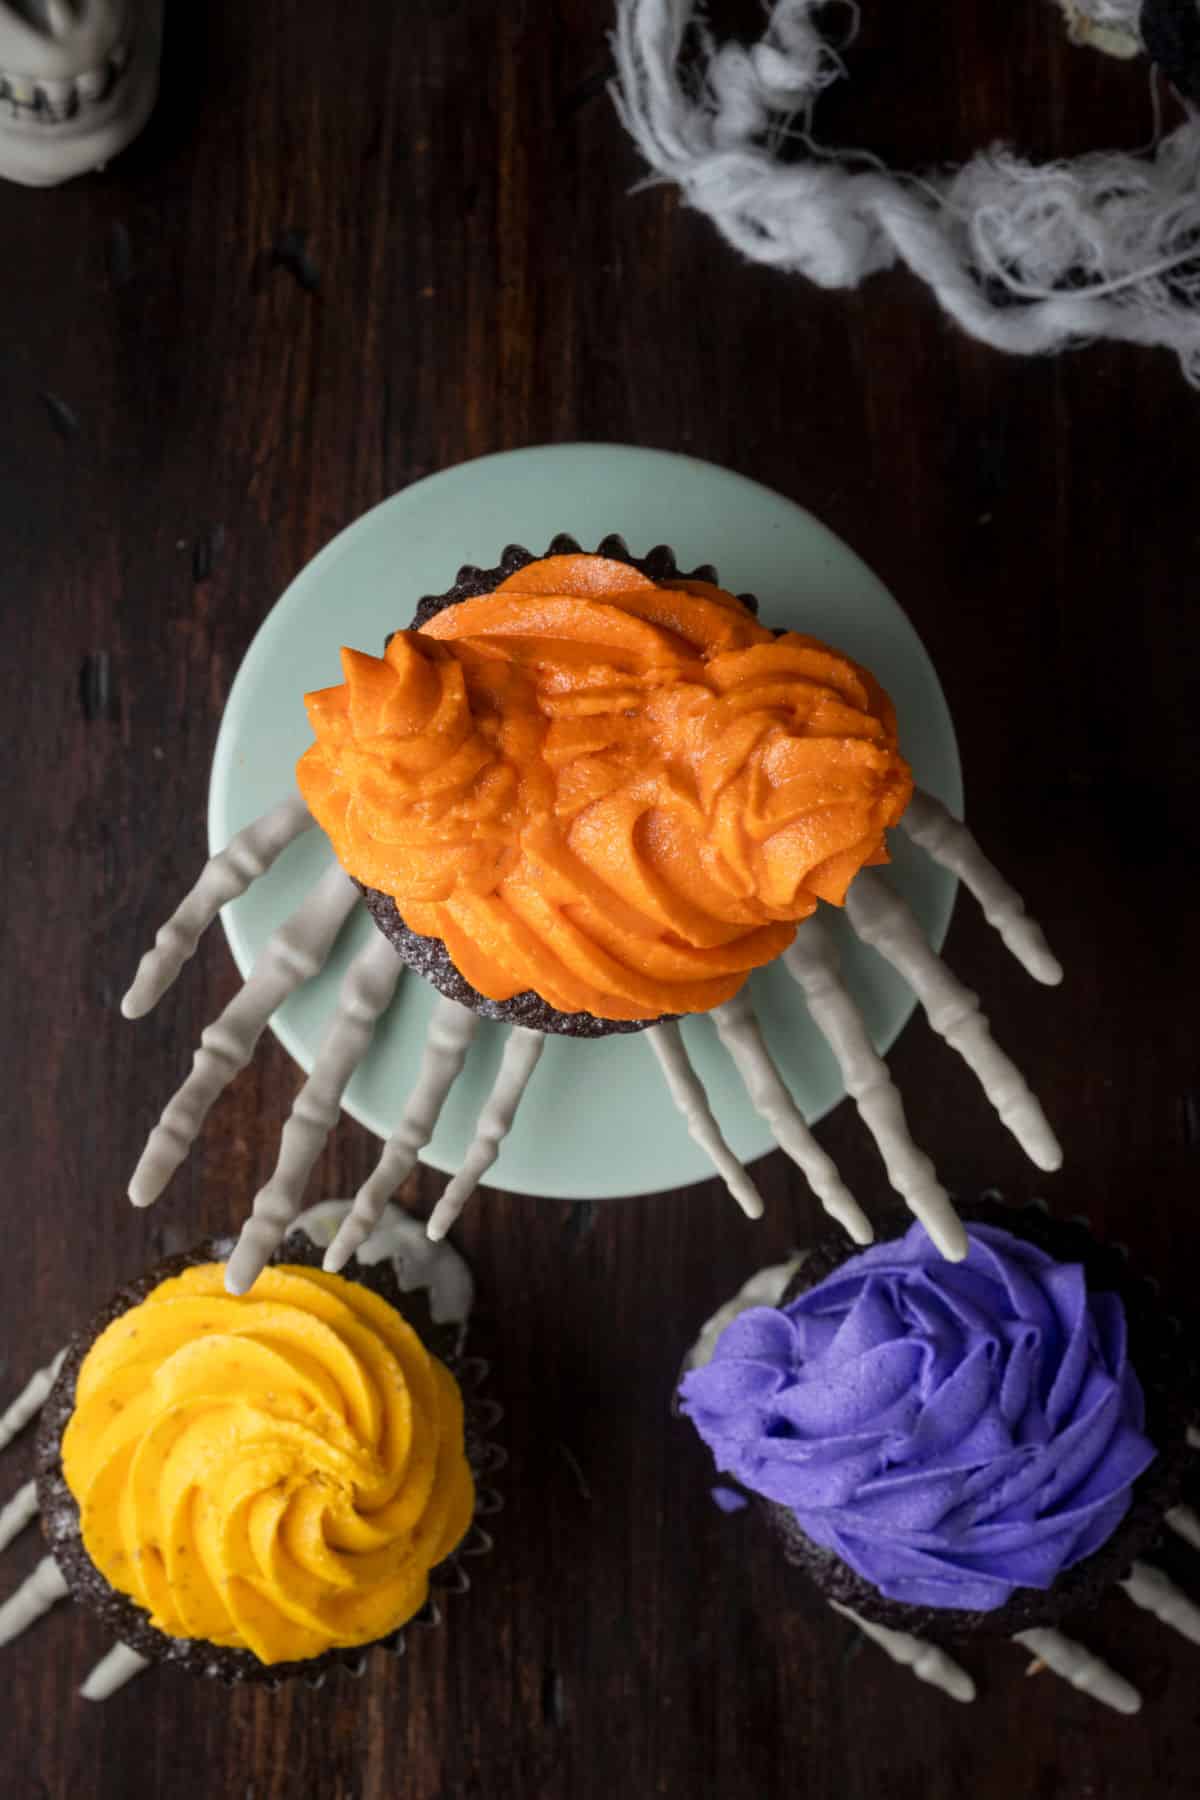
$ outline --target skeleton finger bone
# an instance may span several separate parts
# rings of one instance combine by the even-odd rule
[[[5,1448],[36,1415],[47,1399],[60,1370],[66,1353],[64,1349],[57,1354],[50,1364],[35,1373],[22,1392],[0,1418],[0,1449]]]
[[[47,1555],[39,1563],[31,1575],[0,1607],[0,1646],[10,1643],[68,1593],[68,1586],[53,1556]]]
[[[981,850],[972,833],[934,797],[917,788],[900,822],[905,832],[933,861],[953,872],[979,903],[988,923],[998,932],[1009,951],[1033,978],[1046,985],[1056,985],[1062,981],[1063,969],[1051,951],[1038,924],[1027,915],[1023,900]]]
[[[869,1220],[840,1177],[834,1163],[817,1142],[783,1082],[767,1048],[746,986],[712,1013],[721,1041],[734,1061],[753,1106],[770,1126],[778,1144],[803,1172],[826,1213],[840,1223],[855,1242],[864,1245],[873,1242],[874,1232]]]
[[[136,1019],[148,1013],[176,979],[185,962],[194,954],[201,936],[225,903],[241,895],[270,868],[286,846],[314,824],[302,799],[295,793],[238,833],[224,850],[211,858],[186,898],[157,933],[154,947],[143,956],[133,981],[120,1006],[125,1018]]]
[[[1179,1505],[1170,1510],[1166,1515],[1166,1523],[1173,1532],[1194,1548],[1200,1549],[1200,1518],[1193,1509],[1185,1505]]]
[[[0,1511],[0,1551],[5,1550],[36,1517],[38,1512],[38,1502],[36,1482],[30,1479]]]
[[[1033,1629],[1015,1635],[1014,1640],[1027,1648],[1051,1670],[1066,1680],[1071,1686],[1126,1715],[1137,1713],[1141,1706],[1141,1696],[1134,1687],[1084,1646],[1052,1629]]]
[[[792,945],[783,955],[784,965],[802,990],[808,1011],[835,1055],[847,1088],[880,1153],[890,1183],[925,1228],[941,1253],[951,1260],[960,1260],[967,1254],[967,1236],[928,1156],[915,1145],[908,1128],[901,1099],[884,1062],[874,1048],[859,1010],[840,979],[837,945],[825,921],[815,914],[800,926]]]
[[[311,1171],[339,1117],[344,1088],[368,1050],[378,1020],[391,1002],[404,966],[387,940],[378,935],[351,964],[344,980],[334,1021],[282,1131],[278,1160],[270,1180],[259,1192],[226,1270],[226,1288],[235,1295],[248,1292],[300,1210]]]
[[[708,1156],[746,1216],[755,1219],[762,1216],[763,1203],[756,1187],[742,1164],[727,1144],[716,1122],[702,1084],[691,1063],[677,1022],[669,1021],[648,1028],[643,1035],[657,1057],[673,1101],[685,1120],[689,1135]]]
[[[511,1030],[492,1091],[480,1115],[475,1135],[458,1172],[448,1184],[429,1219],[427,1229],[429,1238],[436,1242],[444,1237],[498,1155],[501,1143],[510,1130],[518,1107],[544,1049],[544,1034],[515,1025]]]
[[[886,959],[914,990],[934,1030],[956,1049],[976,1075],[1000,1117],[1036,1166],[1048,1172],[1061,1166],[1062,1152],[1039,1104],[1015,1066],[993,1041],[976,995],[963,985],[930,949],[908,904],[873,870],[864,870],[848,889],[846,912],[857,935]]]
[[[976,1687],[969,1674],[940,1649],[909,1634],[884,1627],[863,1618],[851,1609],[831,1600],[830,1605],[834,1611],[851,1620],[868,1639],[878,1645],[896,1663],[910,1668],[918,1679],[937,1688],[959,1702],[970,1702],[976,1697]]]
[[[448,1095],[461,1070],[479,1028],[479,1016],[457,1002],[439,995],[428,1026],[419,1075],[402,1117],[385,1146],[375,1169],[361,1188],[324,1257],[325,1270],[339,1272],[377,1227],[388,1201],[411,1172],[423,1147],[429,1142]]]
[[[1136,1560],[1128,1577],[1120,1584],[1133,1603],[1193,1643],[1200,1644],[1200,1609],[1160,1569]]]
[[[205,1028],[187,1080],[167,1106],[149,1140],[129,1185],[129,1198],[142,1208],[156,1200],[190,1149],[213,1103],[238,1072],[247,1065],[272,1013],[293,990],[314,977],[323,966],[358,894],[350,880],[337,865],[328,870],[299,909],[268,940],[243,988],[216,1021]]]
[[[80,1688],[81,1698],[98,1702],[107,1699],[121,1687],[150,1666],[149,1660],[122,1643],[118,1643],[94,1667]]]

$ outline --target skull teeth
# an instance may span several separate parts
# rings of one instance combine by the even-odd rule
[[[81,110],[97,106],[108,99],[130,64],[130,48],[120,43],[109,54],[104,63],[71,79],[52,79],[0,72],[0,125],[5,121],[48,125],[64,123],[75,118]]]

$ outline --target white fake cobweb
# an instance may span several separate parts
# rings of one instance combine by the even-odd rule
[[[1190,384],[1200,387],[1200,121],[1193,115],[1143,153],[1102,149],[1064,162],[1035,163],[1005,145],[981,148],[962,168],[912,175],[888,170],[873,157],[821,150],[812,140],[821,93],[850,72],[833,26],[856,33],[859,8],[813,0],[773,0],[761,37],[751,46],[713,41],[696,0],[618,0],[614,96],[620,115],[655,175],[671,182],[750,260],[797,273],[828,289],[855,288],[871,274],[903,264],[931,288],[943,307],[969,335],[1010,353],[1050,352],[1104,338],[1173,349]],[[1109,49],[1094,33],[1128,35],[1138,8],[1128,0],[1074,0],[1065,9],[1079,33]],[[780,147],[797,119],[804,120],[806,153],[786,161]],[[699,65],[687,63],[684,45],[699,42]]]

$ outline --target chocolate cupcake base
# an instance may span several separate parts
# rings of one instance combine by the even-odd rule
[[[558,1010],[530,989],[499,1002],[485,997],[458,971],[442,939],[422,936],[408,930],[390,894],[358,884],[376,925],[390,941],[404,962],[444,995],[482,1016],[542,1032],[587,1039],[638,1032],[678,1015],[665,1014],[650,1020],[616,1021],[580,1011],[567,1013]],[[419,603],[410,628],[419,629],[440,612],[465,600],[492,593],[503,580],[540,558],[519,545],[507,547],[497,567],[482,569],[469,564],[460,569],[455,584],[444,595],[424,597]],[[599,543],[594,554],[625,563],[651,580],[668,583],[673,577],[717,582],[716,570],[704,564],[691,571],[680,571],[673,551],[668,546],[656,546],[643,557],[633,557],[621,536],[609,535]],[[544,556],[579,554],[582,548],[574,538],[561,533],[552,540]],[[750,612],[757,613],[758,603],[753,595],[737,596]]]
[[[1091,1555],[1063,1571],[1049,1589],[1017,1588],[1005,1605],[984,1612],[916,1606],[889,1599],[837,1555],[807,1538],[788,1507],[753,1495],[753,1503],[764,1512],[788,1562],[811,1579],[826,1598],[879,1625],[911,1633],[936,1643],[980,1636],[1003,1636],[1054,1625],[1069,1613],[1093,1605],[1105,1590],[1127,1575],[1134,1560],[1160,1536],[1165,1512],[1177,1503],[1188,1463],[1187,1428],[1195,1416],[1196,1371],[1179,1323],[1163,1313],[1154,1284],[1133,1274],[1121,1250],[1099,1243],[1083,1223],[1056,1220],[1037,1203],[1015,1208],[990,1193],[974,1204],[955,1204],[964,1221],[1001,1227],[1064,1262],[1083,1265],[1091,1291],[1118,1293],[1126,1312],[1130,1362],[1142,1386],[1146,1405],[1146,1433],[1160,1453],[1133,1485],[1130,1509],[1110,1538]],[[810,1251],[780,1300],[781,1307],[825,1279],[860,1250],[843,1240],[828,1240]],[[880,1221],[880,1241],[907,1228],[912,1216],[898,1211]]]
[[[117,1640],[143,1657],[230,1685],[253,1683],[276,1688],[297,1677],[317,1687],[334,1668],[360,1676],[374,1648],[403,1655],[407,1630],[416,1625],[434,1626],[440,1621],[438,1594],[465,1590],[470,1584],[460,1559],[484,1554],[492,1546],[479,1518],[500,1508],[499,1498],[486,1484],[487,1473],[503,1464],[503,1454],[486,1437],[499,1416],[499,1408],[479,1392],[489,1368],[481,1358],[464,1356],[462,1328],[434,1321],[424,1291],[402,1292],[391,1261],[354,1265],[352,1278],[387,1301],[417,1333],[428,1350],[446,1364],[459,1383],[465,1406],[465,1452],[476,1483],[476,1514],[465,1538],[452,1554],[430,1572],[430,1595],[420,1610],[397,1629],[370,1643],[329,1650],[317,1657],[293,1662],[262,1663],[252,1652],[195,1639],[171,1638],[152,1624],[148,1614],[128,1596],[113,1588],[92,1562],[83,1544],[77,1502],[63,1478],[61,1440],[73,1411],[77,1377],[82,1362],[103,1329],[143,1300],[161,1283],[200,1263],[228,1261],[234,1240],[218,1238],[163,1262],[121,1290],[92,1322],[69,1341],[62,1366],[40,1417],[35,1450],[38,1501],[44,1536],[74,1599],[102,1620]],[[292,1230],[270,1261],[321,1267],[324,1251],[304,1233]]]
[[[640,1031],[672,1015],[644,1021],[610,1021],[585,1012],[562,1013],[530,989],[501,1002],[480,994],[458,971],[442,939],[417,935],[406,926],[391,896],[356,882],[376,926],[383,932],[406,965],[433,985],[443,995],[483,1017],[539,1031],[586,1039]]]

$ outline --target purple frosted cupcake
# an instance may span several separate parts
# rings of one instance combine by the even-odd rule
[[[1120,1579],[1157,1533],[1180,1488],[1193,1390],[1176,1328],[1116,1252],[1101,1247],[1082,1227],[1056,1222],[1038,1210],[985,1204],[966,1211],[970,1250],[964,1262],[946,1263],[918,1223],[861,1253],[833,1243],[809,1253],[791,1273],[778,1305],[748,1305],[697,1353],[679,1388],[679,1405],[712,1451],[719,1470],[735,1479],[766,1516],[789,1562],[806,1572],[830,1600],[870,1622],[937,1640],[978,1633],[1009,1634],[1049,1625]]]

